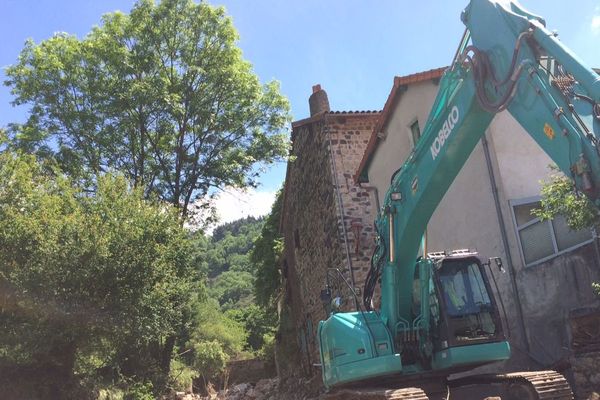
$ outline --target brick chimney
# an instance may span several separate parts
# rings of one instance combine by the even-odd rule
[[[329,103],[326,91],[322,89],[320,84],[312,86],[312,93],[309,99],[310,115],[312,116],[319,113],[326,111],[330,111]]]

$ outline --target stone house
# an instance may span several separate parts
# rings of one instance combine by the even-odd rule
[[[496,256],[503,257],[506,272],[490,271],[496,280],[504,309],[505,326],[515,357],[506,368],[553,367],[568,359],[575,365],[573,354],[596,349],[600,336],[592,344],[582,326],[590,326],[589,318],[600,303],[591,286],[591,282],[600,280],[600,261],[597,241],[590,231],[571,232],[561,217],[551,221],[540,221],[529,213],[539,202],[540,181],[548,177],[551,161],[512,117],[506,111],[497,115],[433,215],[427,230],[428,251],[437,251],[464,248],[476,249],[483,259]],[[393,174],[409,155],[419,138],[435,97],[444,68],[394,78],[393,87],[381,112],[331,112],[325,91],[318,84],[309,98],[311,117],[292,123],[293,161],[288,164],[281,227],[285,242],[283,269],[286,285],[286,300],[292,311],[305,372],[316,373],[313,365],[319,362],[316,335],[317,323],[326,316],[319,295],[332,268],[338,268],[350,287],[362,288],[369,267],[374,237],[372,225]]]
[[[363,188],[355,182],[354,177],[372,132],[381,115],[380,111],[330,111],[326,92],[316,85],[309,99],[311,117],[292,123],[292,161],[288,163],[285,182],[281,229],[285,242],[285,252],[282,270],[286,283],[286,300],[294,317],[304,368],[311,370],[313,364],[318,363],[318,350],[316,344],[316,329],[319,321],[325,318],[325,314],[320,297],[320,292],[324,287],[329,269],[339,269],[344,278],[355,287],[360,288],[369,269],[373,230],[372,225],[377,208],[372,203],[375,199],[368,188]],[[347,304],[350,309],[356,304]]]

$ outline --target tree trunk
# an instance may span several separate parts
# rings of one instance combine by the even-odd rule
[[[176,335],[169,335],[165,341],[161,357],[160,364],[161,369],[166,376],[168,376],[170,369],[170,364],[174,347],[176,340]]]
[[[56,375],[67,381],[73,379],[77,346],[75,341],[71,339],[71,341],[53,346],[49,354],[49,360]]]

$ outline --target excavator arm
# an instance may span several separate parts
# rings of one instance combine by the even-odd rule
[[[566,175],[572,178],[580,191],[596,201],[600,192],[600,155],[598,144],[600,133],[600,76],[586,66],[562,44],[554,34],[546,29],[542,19],[526,12],[515,3],[484,0],[473,0],[462,16],[467,30],[455,59],[440,81],[440,89],[419,142],[402,167],[394,174],[376,223],[381,243],[377,256],[385,258],[382,274],[382,317],[391,327],[397,323],[398,316],[409,319],[415,263],[424,231],[431,216],[497,112],[507,109],[511,114]],[[469,35],[473,45],[467,45]]]

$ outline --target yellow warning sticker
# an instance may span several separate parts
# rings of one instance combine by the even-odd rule
[[[415,194],[418,189],[418,177],[414,177],[414,178],[411,183],[411,190],[413,195]]]
[[[544,132],[547,137],[551,140],[554,139],[555,135],[555,133],[552,127],[547,123],[545,123],[544,128]]]

